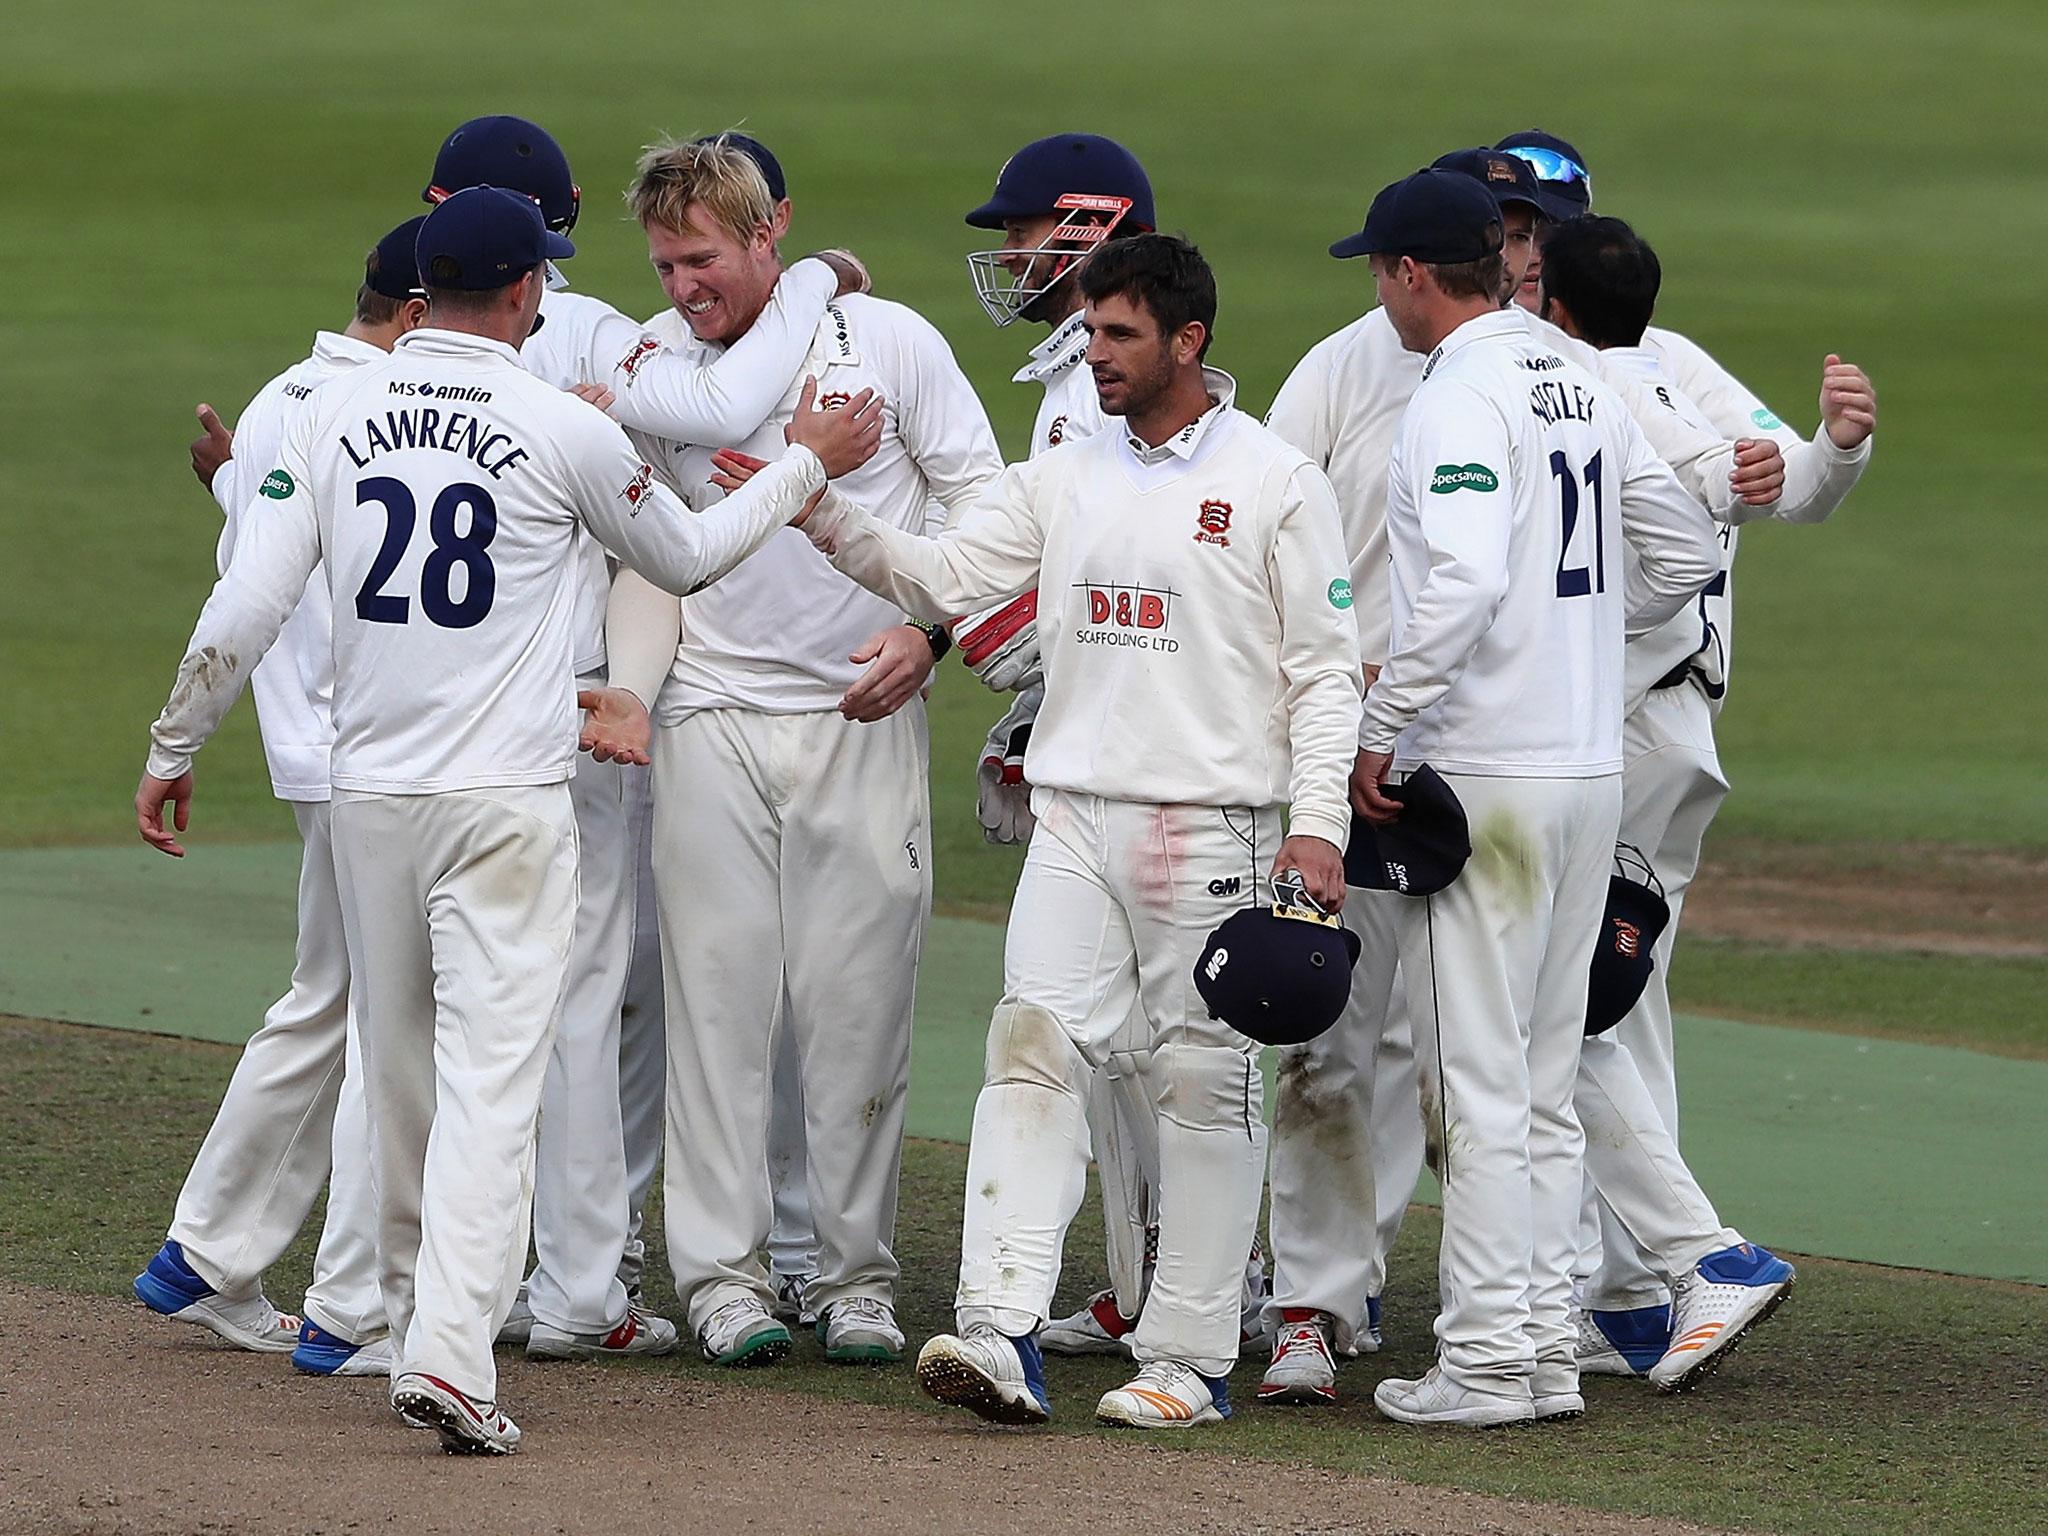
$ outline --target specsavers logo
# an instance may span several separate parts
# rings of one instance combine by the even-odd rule
[[[295,494],[296,486],[292,476],[281,467],[269,473],[259,487],[259,494],[271,499],[280,500],[288,499]]]
[[[1331,581],[1327,590],[1328,601],[1333,608],[1340,610],[1351,609],[1354,600],[1351,585],[1347,579],[1338,578]]]
[[[1490,468],[1478,463],[1470,463],[1462,465],[1448,464],[1437,466],[1432,475],[1429,489],[1432,494],[1448,494],[1463,490],[1487,493],[1496,491],[1499,486],[1498,478]]]
[[[1178,595],[1169,589],[1155,589],[1142,586],[1077,582],[1074,589],[1084,595],[1087,610],[1074,638],[1082,645],[1123,647],[1169,654],[1177,652],[1180,644],[1169,634],[1174,603]]]

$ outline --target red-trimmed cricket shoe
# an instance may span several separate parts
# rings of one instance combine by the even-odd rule
[[[495,1403],[480,1403],[436,1376],[409,1371],[393,1381],[391,1405],[410,1426],[434,1428],[446,1453],[464,1455],[511,1455],[521,1441],[521,1430]]]

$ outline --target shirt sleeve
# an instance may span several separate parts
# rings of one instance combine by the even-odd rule
[[[617,397],[610,413],[627,426],[683,442],[714,448],[743,442],[765,423],[786,394],[808,356],[826,305],[837,289],[837,275],[822,261],[805,259],[781,274],[766,307],[745,335],[712,361],[669,349],[648,330],[614,310],[599,320],[589,345],[592,361]]]
[[[1287,479],[1267,567],[1280,620],[1280,664],[1291,754],[1289,834],[1313,835],[1344,849],[1350,834],[1348,780],[1355,756],[1360,717],[1361,671],[1357,625],[1339,599],[1349,588],[1342,575],[1348,568],[1335,496],[1326,476],[1315,466],[1302,466]]]
[[[1683,486],[1631,419],[1623,418],[1619,423],[1628,441],[1620,490],[1621,533],[1636,558],[1628,563],[1626,633],[1632,637],[1647,634],[1677,614],[1719,573],[1721,549],[1714,522]]]
[[[685,595],[721,577],[799,514],[810,495],[825,485],[824,469],[813,451],[796,444],[731,495],[703,514],[696,514],[642,461],[617,423],[566,394],[561,399],[575,411],[563,420],[568,479],[577,511],[594,537],[622,562],[669,592]]]
[[[1741,522],[1766,517],[1793,524],[1818,523],[1827,519],[1856,486],[1869,462],[1874,441],[1874,433],[1852,450],[1838,448],[1822,425],[1812,439],[1784,450],[1786,469],[1785,485],[1777,501],[1764,507],[1750,508],[1738,505],[1734,521]]]
[[[1676,407],[1663,400],[1632,371],[1605,358],[1603,353],[1587,349],[1581,359],[1621,398],[1627,412],[1658,457],[1677,475],[1682,485],[1718,522],[1740,522],[1744,505],[1734,493],[1730,478],[1734,465],[1735,441],[1688,420]]]
[[[831,490],[804,525],[813,542],[840,572],[914,616],[938,623],[1028,588],[1035,582],[1043,554],[1044,532],[1034,504],[1035,475],[1031,461],[1004,469],[983,497],[938,538],[928,538],[893,527]]]
[[[983,406],[942,335],[926,321],[906,311],[902,338],[905,397],[896,402],[898,432],[951,524],[976,504],[1004,468],[1000,450]]]
[[[1414,431],[1401,469],[1418,483],[1409,487],[1429,561],[1400,640],[1366,698],[1359,744],[1368,750],[1391,753],[1399,733],[1448,692],[1462,674],[1507,593],[1514,501],[1517,494],[1507,426],[1496,405],[1481,393],[1459,385],[1416,397]],[[1441,494],[1427,488],[1434,466],[1482,466],[1492,473],[1493,490],[1467,484]]]
[[[195,755],[215,731],[299,601],[321,557],[318,517],[304,450],[305,431],[293,431],[282,445],[276,471],[268,474],[237,520],[242,524],[232,559],[207,599],[188,644],[167,703],[152,728],[146,770],[157,779],[176,779],[190,768]],[[291,487],[283,496],[275,494],[282,485]]]
[[[621,567],[614,581],[607,606],[605,629],[609,683],[632,691],[650,711],[654,708],[659,691],[675,660],[682,630],[682,603],[677,596],[658,587],[630,567]]]

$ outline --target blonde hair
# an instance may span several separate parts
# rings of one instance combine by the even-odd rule
[[[754,160],[723,135],[701,140],[665,139],[645,148],[624,197],[633,215],[642,225],[703,232],[703,224],[689,216],[695,206],[714,227],[728,232],[743,245],[751,240],[759,227],[772,222],[774,203],[764,177]]]

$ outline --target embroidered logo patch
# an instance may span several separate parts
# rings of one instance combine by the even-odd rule
[[[1449,464],[1437,466],[1432,475],[1429,489],[1432,494],[1447,494],[1463,490],[1487,493],[1496,491],[1499,486],[1498,476],[1489,468],[1476,462],[1461,465]]]

